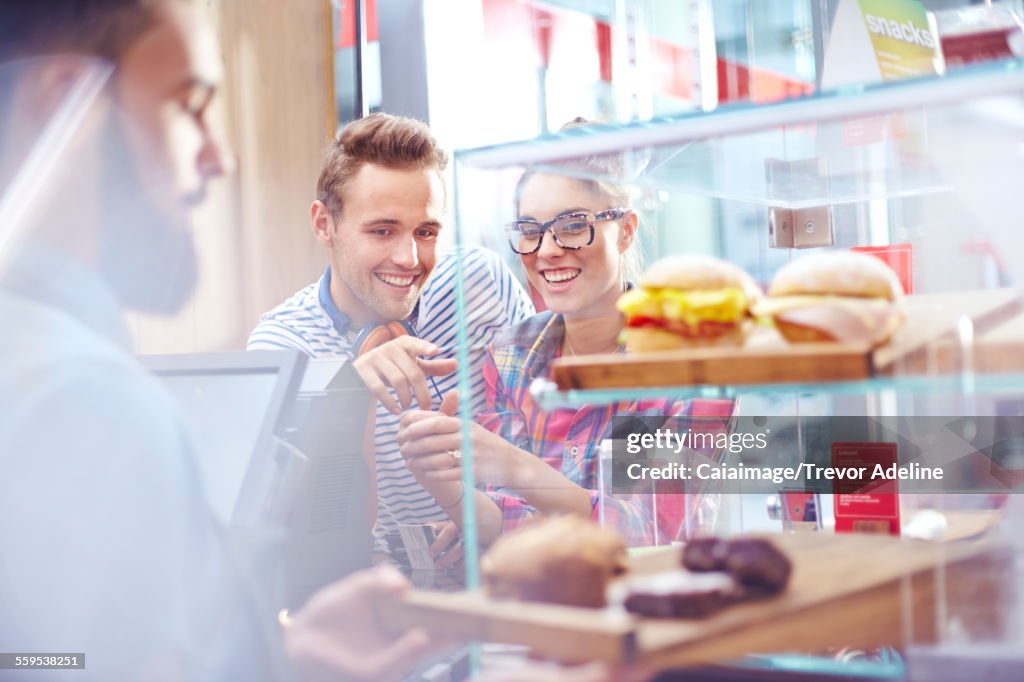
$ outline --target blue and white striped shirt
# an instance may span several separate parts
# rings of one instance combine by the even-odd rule
[[[416,322],[420,337],[433,343],[442,350],[437,357],[456,357],[457,310],[455,290],[457,257],[462,257],[468,338],[471,345],[471,394],[469,398],[474,414],[482,406],[484,387],[481,366],[487,347],[499,333],[532,315],[535,311],[528,295],[506,265],[491,250],[475,247],[463,247],[441,257],[421,294]],[[312,357],[352,356],[354,342],[362,330],[334,308],[329,296],[320,296],[329,276],[326,272],[319,281],[304,288],[280,305],[262,316],[247,343],[248,350],[298,348]],[[397,531],[398,524],[415,524],[446,520],[447,516],[428,493],[415,480],[405,466],[396,441],[399,419],[378,404],[375,437],[378,508],[375,534],[377,550],[384,550],[383,537]],[[435,379],[442,396],[457,386],[457,373]],[[433,408],[440,406],[435,394]]]

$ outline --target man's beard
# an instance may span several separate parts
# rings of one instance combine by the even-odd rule
[[[129,124],[116,112],[110,116],[105,136],[104,155],[100,175],[101,214],[99,264],[100,273],[112,288],[124,306],[144,312],[169,315],[179,312],[194,293],[198,276],[197,255],[184,201],[178,210],[169,211],[160,207],[153,199],[139,172],[138,165],[121,126]]]

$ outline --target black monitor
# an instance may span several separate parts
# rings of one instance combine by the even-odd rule
[[[290,607],[300,606],[314,591],[353,571],[370,566],[372,555],[372,527],[376,517],[375,498],[370,495],[375,458],[372,425],[368,420],[375,400],[363,384],[350,362],[340,359],[310,359],[294,408],[288,416],[285,439],[306,457],[306,465],[289,521],[288,583],[287,601]]]
[[[160,355],[140,357],[143,364],[159,377],[181,406],[195,447],[195,457],[207,499],[215,515],[227,526],[246,527],[266,526],[271,519],[282,475],[277,433],[282,426],[283,416],[293,403],[302,378],[306,357],[297,351],[265,351]]]
[[[249,531],[283,528],[287,545],[284,560],[286,576],[285,599],[288,606],[298,606],[317,589],[371,563],[373,511],[369,508],[372,458],[367,458],[366,425],[372,398],[351,366],[342,359],[310,360],[297,351],[253,351],[149,356],[140,358],[178,399],[195,440],[197,462],[211,508],[232,531],[231,540],[250,544],[260,535]]]

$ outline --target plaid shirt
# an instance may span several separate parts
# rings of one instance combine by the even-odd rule
[[[646,416],[664,418],[668,427],[685,432],[687,419],[700,415],[730,416],[734,404],[728,400],[693,400],[652,399],[606,405],[544,411],[534,401],[528,388],[535,379],[547,377],[550,364],[559,355],[564,333],[563,317],[549,312],[533,316],[496,339],[484,360],[483,371],[486,389],[485,406],[476,419],[486,428],[518,447],[539,457],[571,481],[589,492],[595,520],[599,517],[601,506],[598,491],[598,461],[601,441],[611,436],[613,416]],[[606,491],[603,507],[605,524],[618,530],[630,545],[648,545],[675,539],[692,506],[683,494],[612,495]],[[490,488],[486,492],[503,510],[503,531],[516,528],[537,512],[515,490]]]

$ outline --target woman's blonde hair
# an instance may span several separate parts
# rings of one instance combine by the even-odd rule
[[[553,167],[537,168],[527,168],[517,182],[514,194],[514,203],[517,217],[519,213],[521,196],[526,183],[533,175],[544,174],[558,174],[560,170],[565,170],[565,175],[575,180],[588,189],[591,193],[608,198],[615,208],[627,209],[634,212],[631,192],[628,187],[608,179],[625,177],[626,169],[625,156],[620,153],[606,154],[580,157],[556,163]],[[623,278],[627,281],[634,281],[639,275],[643,267],[643,256],[639,238],[640,224],[638,214],[638,223],[636,232],[630,246],[622,256],[621,264]],[[559,132],[594,125],[598,123],[578,117],[560,127]]]

